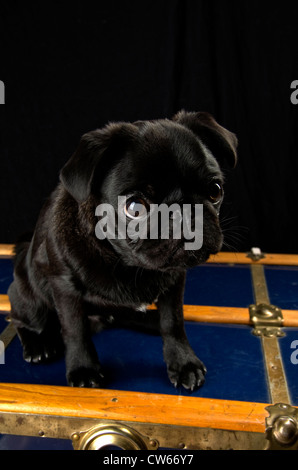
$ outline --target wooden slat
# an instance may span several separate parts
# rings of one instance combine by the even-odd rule
[[[246,324],[250,323],[249,313],[247,308],[218,307],[211,306],[184,305],[184,316],[185,320],[190,321],[202,322],[219,323],[227,323]]]
[[[3,312],[8,313],[6,312],[10,312],[11,307],[8,296],[0,294],[0,313]]]
[[[210,263],[236,264],[254,264],[275,265],[279,265],[298,266],[298,254],[266,254],[264,258],[263,258],[258,261],[254,261],[246,255],[248,253],[239,253],[223,252],[211,256],[207,262]]]
[[[180,396],[97,389],[90,389],[22,384],[6,384],[0,383],[0,412],[29,413],[35,414],[116,420],[184,426],[193,426],[240,431],[259,432],[265,432],[265,419],[268,414],[265,408],[269,404],[244,402]]]
[[[237,264],[254,264],[277,265],[291,265],[298,266],[298,254],[266,254],[265,257],[258,261],[252,261],[247,255],[247,253],[220,252],[216,255],[212,255],[207,262],[210,263]],[[14,244],[0,244],[0,257],[11,257],[13,254]]]
[[[184,305],[184,316],[185,320],[190,321],[202,322],[219,323],[250,324],[250,320],[248,308],[228,307],[205,306],[193,305]],[[298,310],[283,310],[284,324],[285,327],[298,327]],[[10,303],[7,295],[0,295],[0,313],[10,313]],[[153,305],[149,308],[155,308]]]
[[[14,246],[13,244],[0,244],[0,257],[4,258],[8,258],[12,256],[13,256],[13,252]]]
[[[282,312],[284,320],[283,326],[286,327],[298,327],[298,311],[296,310],[282,310]]]
[[[228,307],[205,306],[189,305],[184,305],[184,318],[189,321],[206,322],[215,323],[242,324],[251,325],[248,308]],[[284,321],[283,327],[298,327],[298,310],[286,310],[282,310]]]

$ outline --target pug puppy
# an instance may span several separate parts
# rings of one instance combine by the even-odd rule
[[[145,307],[155,302],[157,308],[158,326],[163,342],[163,353],[169,378],[174,385],[193,390],[204,383],[206,371],[204,364],[197,358],[186,337],[183,316],[183,302],[185,279],[187,269],[205,262],[211,254],[217,253],[221,249],[223,237],[219,222],[219,211],[223,196],[223,167],[235,167],[237,139],[235,135],[221,126],[207,113],[181,111],[170,120],[140,121],[133,123],[112,123],[103,128],[84,134],[77,149],[60,173],[60,182],[42,209],[32,239],[17,244],[14,261],[14,280],[8,291],[11,304],[11,317],[23,347],[23,356],[26,361],[36,363],[54,359],[61,351],[65,351],[67,381],[70,386],[101,387],[104,382],[104,375],[92,341],[92,320],[97,319],[107,325],[117,319],[121,322],[139,315],[150,323],[150,313],[143,314]],[[162,237],[160,229],[152,240],[147,232],[147,237],[109,236],[96,236],[96,227],[104,218],[96,215],[103,204],[114,209],[114,214],[128,223],[143,220],[146,233],[150,218],[150,206],[175,204],[178,208],[185,204],[191,209],[190,226],[195,226],[197,216],[193,208],[199,206],[204,217],[201,224],[202,242],[194,249],[185,249],[185,238],[173,237],[173,213],[169,215],[169,237]],[[117,233],[119,218],[112,222]]]

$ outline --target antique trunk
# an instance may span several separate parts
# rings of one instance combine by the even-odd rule
[[[298,350],[298,255],[270,255],[254,250],[250,253],[219,253],[206,264],[188,271],[184,312],[188,337],[193,348],[208,369],[205,386],[191,393],[183,389],[175,389],[169,382],[162,356],[161,337],[127,329],[108,329],[93,338],[108,379],[109,389],[84,389],[66,387],[64,360],[46,365],[30,365],[23,361],[21,345],[8,318],[10,306],[6,293],[12,278],[11,245],[1,245],[0,267],[0,449],[100,449],[112,446],[122,449],[146,449],[153,451],[160,449],[298,449]]]

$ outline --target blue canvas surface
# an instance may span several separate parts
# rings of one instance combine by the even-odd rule
[[[186,322],[186,330],[190,343],[197,354],[205,364],[208,370],[205,385],[190,395],[193,396],[237,400],[267,402],[268,398],[260,341],[252,335],[249,327],[224,325],[206,324]],[[167,394],[184,395],[188,396],[190,392],[181,388],[175,389],[169,381],[162,355],[162,342],[161,337],[124,329],[112,329],[103,331],[94,337],[94,342],[107,379],[107,388],[115,389]],[[64,359],[45,365],[27,364],[22,358],[22,349],[19,341],[16,337],[6,351],[5,364],[0,366],[0,382],[31,383],[53,385],[66,385]]]
[[[251,275],[249,265],[235,265],[213,264],[206,264],[194,268],[188,271],[187,278],[184,301],[185,304],[196,305],[210,305],[222,307],[247,307],[254,302]]]
[[[298,266],[265,266],[265,273],[268,290],[270,301],[272,304],[277,306],[282,309],[298,310]]]
[[[291,405],[298,406],[298,328],[284,328],[283,330],[286,334],[286,336],[282,337],[279,341],[283,363],[288,385],[291,402]]]

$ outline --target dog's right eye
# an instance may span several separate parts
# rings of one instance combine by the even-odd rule
[[[137,199],[133,200],[129,200],[124,207],[124,212],[126,216],[132,219],[135,219],[143,217],[147,214],[147,206],[144,200],[140,199]]]
[[[209,200],[215,205],[219,203],[222,199],[223,195],[223,191],[222,187],[220,183],[216,181],[213,181],[209,186]]]

